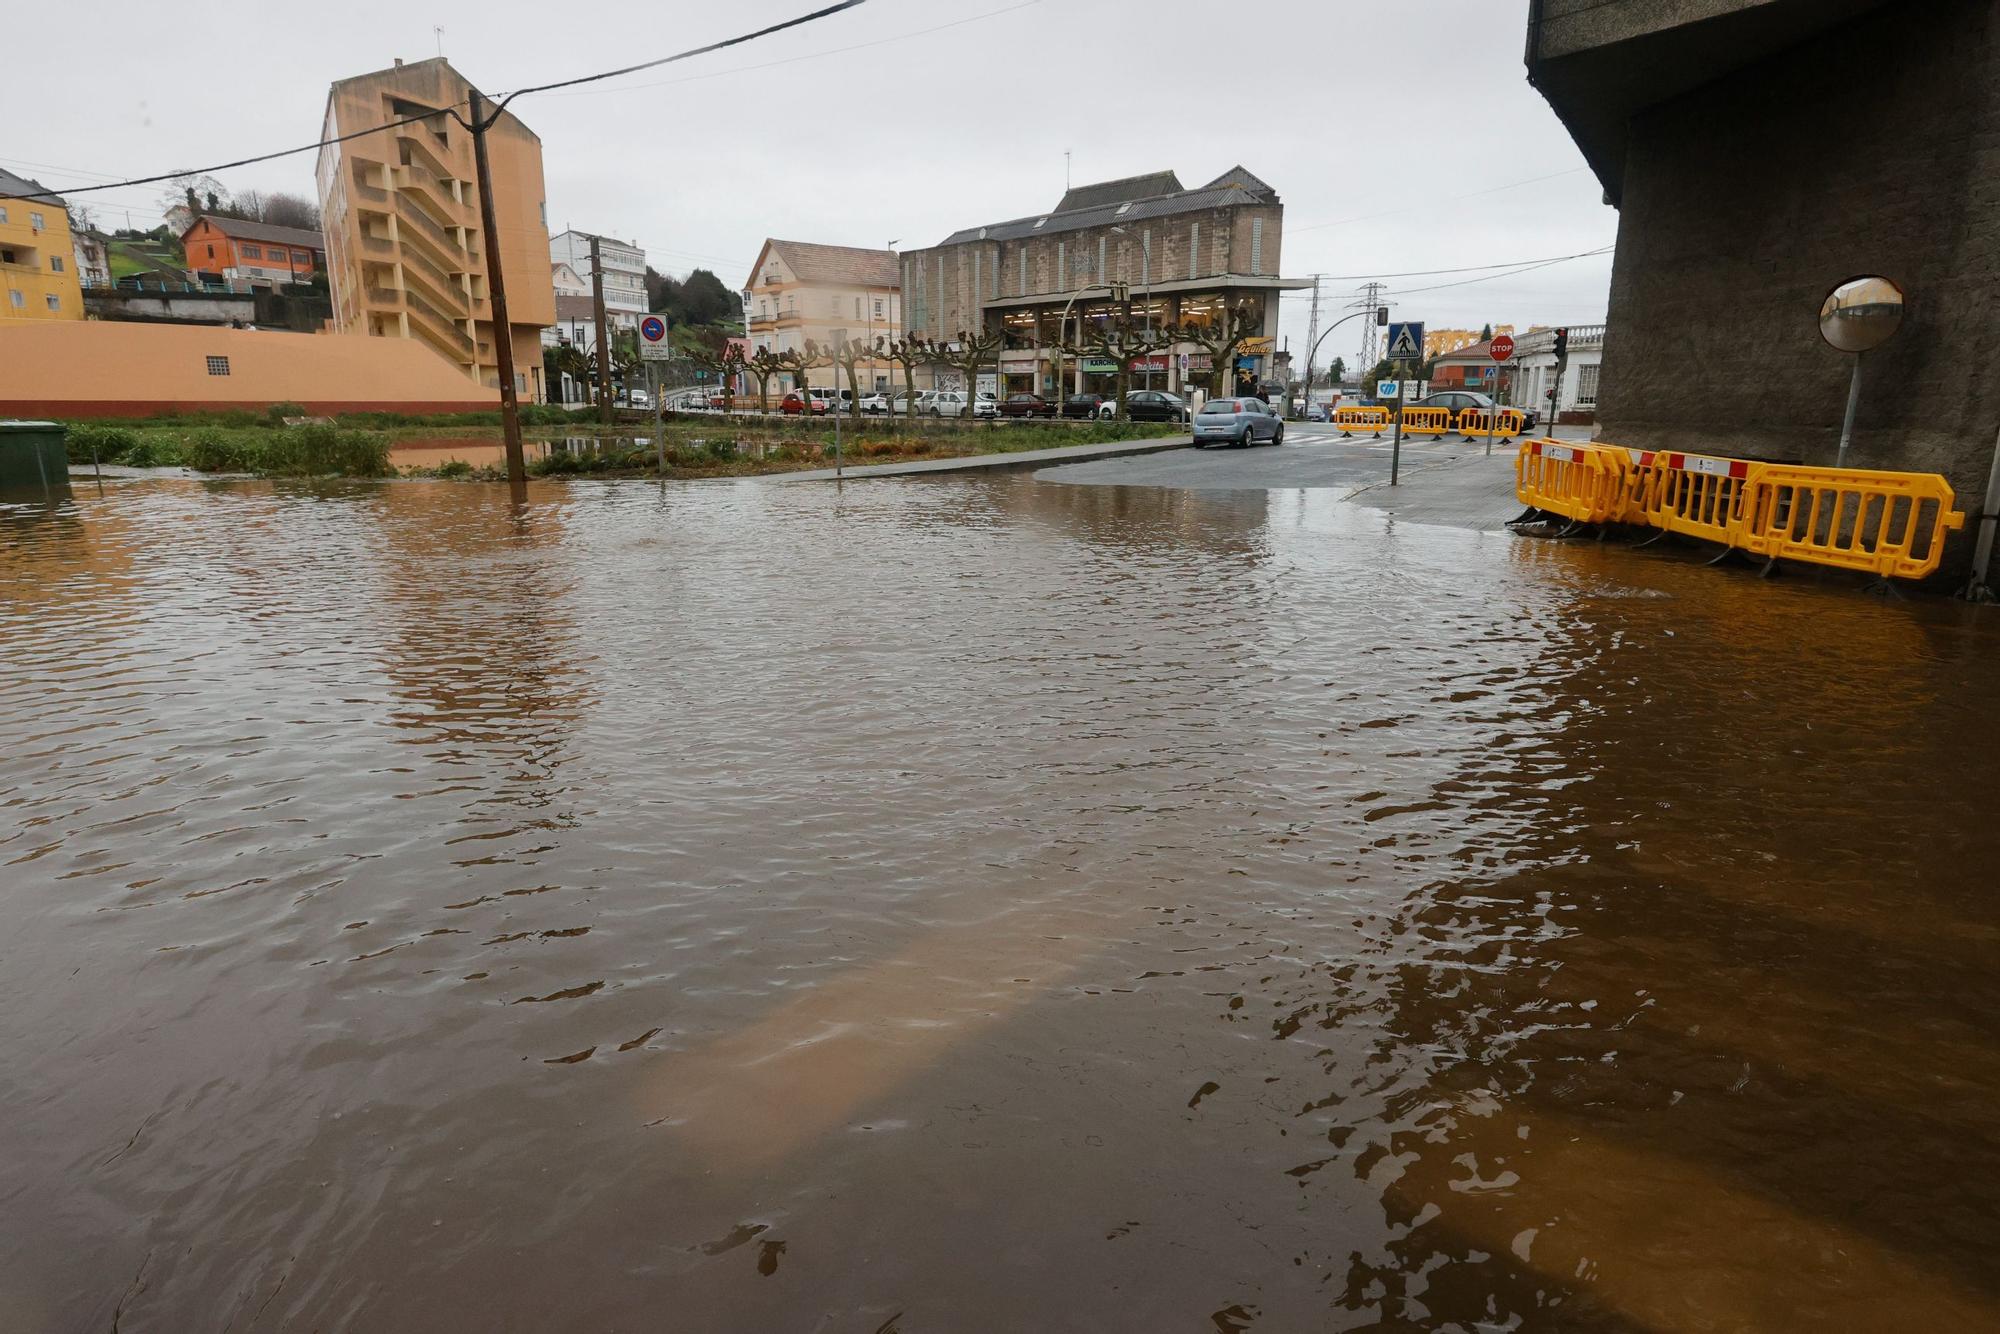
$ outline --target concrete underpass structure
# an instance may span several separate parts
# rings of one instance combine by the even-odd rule
[[[2000,0],[1535,0],[1529,13],[1528,74],[1568,129],[1620,213],[1597,412],[1604,440],[1826,464],[1834,460],[1852,362],[1823,343],[1815,318],[1823,297],[1845,278],[1879,272],[1902,286],[1908,303],[1901,331],[1865,358],[1851,465],[1944,472],[1968,514],[1978,511],[2000,422],[2000,361],[1992,344],[2000,259]],[[1947,560],[1963,566],[1973,524]]]

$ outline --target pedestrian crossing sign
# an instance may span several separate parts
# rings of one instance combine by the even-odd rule
[[[1424,354],[1425,326],[1423,322],[1403,322],[1389,324],[1386,357],[1391,360],[1421,362]]]

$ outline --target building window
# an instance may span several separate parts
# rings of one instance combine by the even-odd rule
[[[1191,223],[1189,251],[1188,280],[1196,279],[1200,242],[1200,222]]]
[[[0,263],[9,264],[17,263],[15,253],[12,249],[0,249]]]
[[[1019,284],[1017,294],[1025,296],[1028,292],[1028,254],[1025,245],[1019,253]]]
[[[226,376],[230,374],[229,360],[227,356],[217,356],[211,355],[206,357],[207,374],[211,376]]]
[[[53,294],[49,294],[45,297],[47,308],[53,312],[59,312],[61,308],[59,296]]]
[[[25,299],[24,295],[21,291],[10,289],[8,294],[10,299],[11,306],[16,309],[24,308],[25,303]]]
[[[302,252],[296,251],[291,251],[291,259],[294,263],[301,264],[310,264],[310,256]]]
[[[206,247],[207,258],[213,259],[215,255],[215,250],[213,245],[209,243]]]
[[[239,249],[240,254],[243,258],[258,259],[262,258],[261,246],[249,244],[240,244]]]
[[[1099,242],[1096,265],[1095,277],[1097,282],[1102,283],[1106,281],[1106,266],[1107,238],[1101,236]]]
[[[36,230],[42,230],[45,226],[45,219],[43,213],[31,211],[29,216],[31,227]]]
[[[50,260],[51,272],[60,273],[64,271],[63,261],[61,256],[51,256]]]
[[[873,301],[873,316],[878,320],[884,318],[883,302],[881,298],[875,298]]]
[[[8,212],[5,206],[0,206],[0,224],[5,224],[8,220]]]
[[[1260,276],[1262,269],[1263,217],[1253,217],[1252,222],[1251,247],[1251,274]]]
[[[1597,397],[1600,368],[1599,364],[1593,363],[1580,366],[1578,371],[1577,406],[1594,406]]]

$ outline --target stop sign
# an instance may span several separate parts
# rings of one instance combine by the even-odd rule
[[[1514,340],[1509,335],[1501,334],[1494,337],[1491,341],[1489,352],[1494,361],[1504,361],[1510,358],[1515,350]]]

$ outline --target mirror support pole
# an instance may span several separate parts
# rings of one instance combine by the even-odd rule
[[[1835,466],[1845,467],[1857,411],[1861,380],[1860,376],[1862,353],[1855,353],[1844,418],[1838,445]]]

